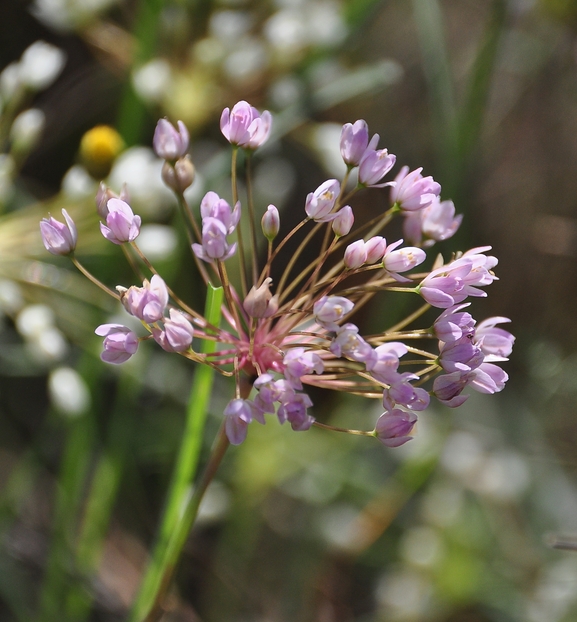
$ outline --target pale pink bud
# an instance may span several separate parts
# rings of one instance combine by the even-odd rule
[[[347,205],[338,211],[332,223],[333,232],[340,237],[347,235],[350,231],[354,223],[354,216],[351,207]]]
[[[349,269],[356,269],[362,266],[367,261],[367,254],[364,240],[358,240],[347,247],[344,254],[344,264]]]
[[[340,145],[340,149],[341,155],[345,163],[351,167],[358,166],[361,159],[368,146],[368,124],[363,120],[357,120],[354,124],[348,123],[344,125],[341,132]]]
[[[273,205],[269,205],[261,221],[263,233],[268,240],[271,241],[277,236],[280,228],[280,218],[278,209]]]
[[[226,107],[221,114],[220,125],[221,131],[225,137],[231,144],[248,149],[255,150],[267,141],[269,137],[272,123],[272,115],[267,111],[260,112],[245,101],[240,101],[230,110]]]
[[[367,255],[366,263],[371,264],[375,263],[383,258],[384,255],[387,248],[386,239],[380,236],[376,236],[369,239],[365,244],[365,248]]]
[[[178,121],[178,132],[175,128],[167,119],[163,118],[158,121],[153,138],[153,147],[156,154],[161,158],[170,161],[174,161],[185,156],[189,145],[189,134],[187,129],[182,121]]]

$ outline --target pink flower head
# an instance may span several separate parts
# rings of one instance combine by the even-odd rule
[[[364,152],[359,164],[358,177],[359,184],[366,187],[384,187],[392,184],[392,182],[382,183],[378,183],[392,168],[396,161],[396,156],[388,153],[387,149],[377,150],[369,148]]]
[[[333,331],[337,331],[339,327],[338,322],[346,315],[352,311],[354,303],[345,297],[337,296],[323,296],[314,304],[313,311],[316,322],[328,330]]]
[[[267,141],[270,134],[272,119],[270,112],[265,111],[261,114],[257,109],[251,106],[245,101],[240,101],[233,107],[231,112],[228,107],[224,109],[221,115],[220,124],[221,131],[227,140],[233,145],[248,149],[255,150]]]
[[[132,286],[121,295],[121,301],[128,313],[149,324],[154,323],[163,319],[165,309],[168,303],[168,291],[162,278],[158,275],[153,275],[150,281],[144,279],[143,287]]]
[[[129,205],[123,200],[117,198],[113,198],[108,200],[107,206],[108,210],[108,214],[106,218],[106,225],[100,222],[100,228],[102,233],[105,238],[114,243],[119,245],[128,242],[134,241],[140,232],[141,220],[140,216],[134,214]]]
[[[474,336],[474,341],[481,349],[486,356],[492,357],[492,360],[504,360],[511,354],[513,345],[515,341],[515,337],[507,331],[496,327],[497,324],[510,322],[510,319],[505,317],[492,317],[481,322],[476,328]]]
[[[120,364],[126,362],[137,350],[139,342],[137,335],[125,326],[117,324],[103,324],[96,328],[95,333],[105,338],[103,344],[103,351],[100,358],[105,362],[113,364]]]
[[[211,217],[203,218],[202,237],[202,244],[192,243],[192,249],[196,256],[205,261],[209,262],[215,259],[223,261],[231,257],[236,252],[236,243],[229,245],[226,238],[227,230],[222,221]]]
[[[368,146],[369,138],[367,123],[363,120],[358,120],[353,124],[347,123],[342,127],[340,142],[340,149],[341,155],[344,161],[348,166],[353,167],[358,166],[361,159]]]
[[[183,122],[179,120],[177,124],[178,130],[166,119],[162,117],[157,123],[154,134],[153,141],[153,147],[157,156],[170,162],[173,162],[185,156],[188,150],[189,144],[189,134],[187,129]]]
[[[200,211],[204,223],[204,218],[214,218],[222,223],[226,231],[227,235],[232,233],[238,224],[241,215],[240,208],[240,202],[237,202],[233,210],[226,200],[220,198],[218,194],[210,190],[204,197],[201,202]]]
[[[347,235],[350,231],[354,223],[354,217],[352,209],[349,205],[346,205],[337,212],[335,217],[331,224],[334,233],[339,237]]]
[[[404,166],[398,174],[391,189],[391,204],[400,206],[398,207],[405,211],[415,211],[423,209],[429,206],[435,199],[440,194],[441,186],[430,177],[423,177],[421,174],[422,168],[417,169],[409,173],[409,167]]]
[[[301,347],[289,349],[283,358],[284,374],[285,378],[294,389],[302,389],[301,377],[314,373],[318,374],[322,374],[324,367],[323,362],[319,355],[311,351]]]
[[[183,352],[190,348],[194,334],[194,329],[183,313],[175,309],[169,309],[170,319],[164,319],[164,330],[153,327],[152,332],[155,341],[165,350],[169,352]]]
[[[340,191],[340,183],[335,179],[330,179],[321,184],[313,193],[309,193],[306,199],[305,206],[305,210],[308,216],[317,222],[327,222],[333,220],[337,215],[332,213],[334,207]]]
[[[387,447],[397,447],[402,445],[412,439],[411,434],[418,417],[413,412],[406,412],[399,409],[394,409],[384,413],[379,417],[375,429],[375,437]]]
[[[65,209],[62,209],[62,213],[66,222],[65,224],[58,221],[51,216],[47,219],[43,218],[40,223],[40,229],[43,242],[46,249],[51,253],[55,255],[68,255],[75,251],[77,240],[77,229],[75,224]]]

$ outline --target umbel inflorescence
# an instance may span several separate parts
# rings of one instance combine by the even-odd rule
[[[498,278],[492,273],[498,259],[486,254],[490,247],[475,248],[458,254],[445,263],[439,255],[430,271],[415,271],[426,259],[425,249],[453,235],[462,221],[451,201],[442,201],[438,182],[404,166],[392,181],[383,181],[395,165],[395,156],[378,147],[379,135],[370,138],[366,121],[360,120],[342,127],[340,151],[347,168],[343,180],[329,179],[305,197],[303,219],[279,242],[280,216],[276,207],[270,204],[259,222],[248,183],[248,226],[243,231],[236,179],[238,149],[245,150],[248,159],[270,136],[272,116],[241,102],[222,112],[220,128],[232,147],[232,205],[212,191],[203,196],[198,214],[189,208],[182,193],[193,182],[194,170],[188,151],[190,136],[180,120],[176,129],[167,119],[159,120],[152,143],[158,156],[164,159],[163,180],[176,194],[186,222],[191,248],[204,284],[223,288],[222,323],[217,327],[176,297],[137,246],[141,220],[131,209],[125,187],[118,196],[102,184],[96,199],[103,236],[140,260],[153,275],[140,286],[120,287],[108,292],[119,299],[128,313],[139,319],[148,334],[140,336],[122,324],[103,324],[95,332],[104,338],[102,360],[116,365],[129,360],[144,339],[153,339],[162,349],[179,354],[235,379],[234,395],[224,410],[226,435],[232,444],[242,443],[252,420],[264,424],[266,414],[275,414],[281,423],[288,421],[294,430],[304,431],[317,423],[309,411],[313,405],[304,385],[313,385],[382,400],[384,410],[372,431],[344,430],[351,433],[373,436],[391,448],[409,441],[419,411],[426,409],[432,397],[453,408],[467,400],[466,386],[486,394],[502,391],[508,375],[495,363],[508,359],[515,337],[497,325],[510,321],[500,316],[477,323],[467,310],[469,297],[487,296],[483,288]],[[354,316],[377,292],[422,298],[422,305],[404,320],[378,334],[363,337]],[[96,282],[74,257],[77,235],[73,221],[63,209],[65,224],[51,217],[40,224],[44,244],[51,253],[70,256],[79,269]],[[363,189],[389,187],[389,208],[353,233],[354,215],[348,199]],[[289,239],[300,241],[277,284],[271,280],[271,268]],[[405,246],[403,240],[387,241],[381,234],[389,221],[402,216],[404,235],[415,246]],[[294,268],[298,258],[311,243],[320,249],[315,259],[299,274]],[[431,327],[416,328],[416,322],[431,306],[441,311]],[[227,261],[238,255],[240,282],[235,288],[228,276]],[[204,339],[215,343],[208,354],[198,346]],[[259,266],[258,256],[267,254]]]

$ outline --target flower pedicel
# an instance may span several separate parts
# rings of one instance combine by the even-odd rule
[[[99,326],[95,332],[104,338],[103,361],[122,364],[136,352],[139,341],[151,338],[166,350],[210,366],[235,380],[235,391],[224,411],[224,428],[230,442],[237,445],[245,439],[251,422],[265,423],[265,414],[275,414],[281,423],[288,421],[294,430],[307,430],[313,425],[331,428],[314,420],[307,384],[382,400],[384,410],[372,431],[332,429],[374,437],[390,448],[409,441],[419,412],[425,409],[432,397],[453,408],[467,400],[466,386],[486,394],[502,391],[508,375],[495,363],[507,360],[515,338],[497,325],[510,321],[504,317],[489,318],[478,325],[467,310],[469,297],[487,296],[483,288],[492,283],[497,259],[487,254],[488,246],[470,250],[427,272],[414,272],[426,259],[425,248],[454,234],[461,222],[450,202],[440,200],[440,184],[404,166],[393,181],[383,181],[397,158],[378,146],[378,134],[369,141],[368,125],[362,120],[343,126],[340,149],[347,171],[343,180],[328,179],[305,198],[302,221],[279,242],[280,216],[274,204],[267,207],[259,222],[255,216],[255,206],[248,202],[250,235],[242,234],[236,183],[236,151],[242,147],[249,155],[268,140],[272,119],[269,111],[261,112],[242,101],[221,116],[221,131],[233,147],[233,206],[212,191],[204,196],[195,217],[181,195],[194,174],[188,151],[188,132],[180,120],[176,129],[165,118],[159,121],[154,138],[155,151],[165,159],[163,178],[177,195],[184,214],[192,251],[203,281],[224,288],[223,327],[213,326],[197,311],[187,306],[173,294],[136,245],[141,219],[131,211],[125,188],[120,198],[103,186],[97,198],[103,235],[114,244],[130,246],[153,275],[140,286],[117,287],[118,297],[129,314],[139,318],[150,335],[140,338],[124,325],[110,324]],[[377,293],[420,296],[425,302],[404,320],[376,335],[361,336],[354,313]],[[390,207],[365,227],[363,236],[350,232],[354,222],[353,209],[344,203],[364,188],[390,186]],[[76,228],[66,212],[65,225],[51,218],[40,223],[44,246],[53,254],[67,255],[90,277],[75,258]],[[287,240],[301,234],[302,240],[275,287],[269,274]],[[387,241],[380,233],[395,216],[405,217],[405,233],[417,246],[404,246],[402,240]],[[293,271],[296,260],[316,234],[321,241],[318,256],[298,275]],[[238,288],[230,282],[225,262],[238,254],[242,281]],[[441,311],[431,327],[413,328],[415,321],[432,307]],[[194,340],[208,339],[219,344],[214,351],[204,355],[192,348]],[[267,253],[263,265],[258,265],[260,230]],[[346,186],[356,170],[357,186],[344,198]],[[428,341],[436,346],[436,352],[412,346]]]

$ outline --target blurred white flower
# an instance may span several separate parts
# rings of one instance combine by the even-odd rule
[[[150,103],[156,104],[162,101],[170,87],[171,83],[171,71],[169,63],[162,59],[154,59],[133,72],[132,81],[135,90],[142,99]]]
[[[59,31],[66,32],[84,25],[95,18],[101,13],[117,2],[117,0],[34,0],[29,10],[34,17],[47,26]]]
[[[64,52],[58,48],[50,44],[43,41],[36,41],[25,50],[19,62],[19,78],[21,83],[25,86],[33,90],[41,90],[47,88],[58,76],[64,67],[66,56]]]
[[[142,226],[138,239],[138,245],[140,249],[147,257],[152,262],[169,258],[175,252],[177,245],[177,238],[174,229],[166,225],[152,224]]]
[[[97,182],[91,177],[82,165],[74,165],[66,172],[62,180],[61,189],[65,196],[72,199],[77,199],[96,196],[98,186]]]
[[[81,415],[87,411],[90,406],[91,400],[88,388],[83,378],[73,369],[69,367],[60,367],[53,370],[50,375],[48,381],[48,387],[51,400],[54,406],[64,414],[73,417]]]
[[[0,312],[9,314],[11,315],[19,311],[22,307],[24,303],[21,288],[16,282],[9,280],[0,280]]]
[[[45,127],[45,114],[39,109],[35,108],[31,108],[20,113],[14,120],[10,130],[10,136],[13,150],[20,153],[27,153],[35,147]]]

